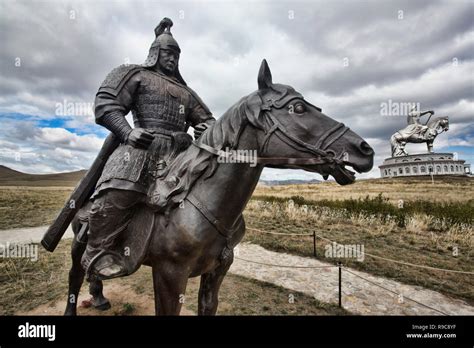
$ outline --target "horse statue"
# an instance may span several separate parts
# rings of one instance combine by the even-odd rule
[[[258,76],[258,90],[242,98],[185,150],[170,163],[165,176],[155,183],[149,204],[140,205],[123,235],[131,237],[124,244],[133,250],[130,274],[143,265],[152,266],[156,315],[179,315],[181,308],[180,296],[184,295],[189,277],[200,277],[198,315],[215,315],[218,307],[218,294],[220,286],[233,261],[233,248],[244,238],[245,224],[242,213],[254,190],[264,167],[301,169],[322,174],[326,179],[330,175],[342,186],[355,181],[355,173],[345,167],[350,166],[359,173],[369,171],[373,165],[374,151],[363,139],[344,125],[323,114],[319,108],[311,104],[290,86],[274,83],[267,62],[263,59]],[[77,299],[85,274],[80,261],[87,244],[75,237],[72,244],[72,267],[69,274],[69,299]],[[110,302],[104,297],[102,279],[89,282],[93,306],[99,309],[110,309]],[[229,163],[222,159],[233,151],[252,150],[257,156],[253,166],[240,161]],[[75,235],[80,234],[82,222],[87,220],[88,203],[80,209],[72,224]],[[65,315],[76,315],[77,301],[73,300],[67,302]],[[159,208],[160,200],[163,207]]]
[[[443,117],[438,117],[430,121],[425,125],[414,123],[409,125],[403,129],[398,131],[391,136],[391,143],[392,157],[405,156],[409,154],[405,150],[406,143],[421,143],[425,142],[427,145],[428,152],[433,153],[433,143],[435,138],[444,131],[449,131],[449,120],[447,115]]]

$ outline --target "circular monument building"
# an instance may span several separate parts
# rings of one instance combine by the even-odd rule
[[[379,167],[382,178],[390,177],[405,176],[441,175],[465,175],[470,174],[470,165],[465,163],[465,161],[457,159],[453,153],[425,153],[421,154],[417,154],[394,157],[387,158]]]
[[[423,112],[419,111],[415,104],[407,117],[407,126],[393,134],[390,139],[392,157],[385,159],[382,165],[379,166],[382,178],[404,176],[449,175],[466,175],[470,174],[470,165],[457,158],[457,154],[451,153],[437,153],[433,151],[433,144],[436,137],[440,134],[449,130],[449,120],[448,116],[438,117],[431,119],[434,114],[432,110]],[[405,147],[407,143],[426,143],[427,147],[427,153],[410,154],[406,151]],[[430,117],[422,124],[421,118],[426,115]]]

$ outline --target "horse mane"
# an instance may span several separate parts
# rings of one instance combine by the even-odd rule
[[[154,203],[161,207],[165,207],[172,203],[171,207],[183,200],[196,181],[201,177],[205,180],[212,177],[218,165],[216,156],[200,148],[199,147],[197,156],[194,151],[186,150],[177,155],[160,177],[155,182],[153,191],[159,194],[158,203]],[[196,142],[210,146],[216,149],[235,148],[238,144],[239,139],[244,127],[248,121],[248,116],[251,111],[247,104],[247,100],[251,95],[241,99],[227,110],[216,122],[207,129]]]
[[[438,125],[435,124],[439,123],[438,124],[445,120],[447,121],[449,120],[448,116],[444,116],[440,117],[437,117],[431,120],[427,123],[427,125],[429,128],[433,128]]]

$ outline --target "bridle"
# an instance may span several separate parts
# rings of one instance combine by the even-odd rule
[[[342,123],[338,123],[333,127],[324,132],[315,144],[311,144],[303,141],[290,133],[285,128],[271,113],[272,108],[279,109],[283,108],[287,103],[294,99],[302,99],[302,95],[289,95],[277,100],[269,98],[264,102],[262,96],[258,93],[261,100],[260,113],[264,112],[265,119],[268,129],[264,129],[265,137],[258,153],[263,153],[267,146],[271,137],[275,135],[282,141],[291,147],[295,149],[315,155],[314,157],[304,158],[278,157],[257,157],[255,163],[271,165],[281,165],[285,164],[294,165],[320,165],[325,164],[342,165],[344,160],[340,158],[336,158],[334,152],[326,149],[345,134],[350,129]],[[217,156],[227,158],[231,156],[235,160],[244,162],[248,158],[242,159],[237,155],[194,141],[193,145]],[[321,109],[305,101],[308,104],[321,111]]]
[[[264,129],[265,135],[264,140],[259,152],[262,154],[269,142],[270,138],[274,135],[293,148],[316,155],[309,158],[265,157],[257,157],[256,162],[260,164],[277,165],[285,164],[294,165],[318,165],[327,164],[335,166],[343,164],[343,160],[335,157],[333,152],[327,149],[332,144],[346,133],[350,129],[341,123],[338,123],[323,134],[314,145],[303,141],[290,133],[284,127],[271,113],[272,108],[281,109],[290,101],[297,98],[302,99],[301,95],[292,95],[281,98],[278,100],[269,99],[264,103],[260,94],[258,94],[262,102],[260,106],[259,112],[264,113],[266,125],[270,128]],[[235,231],[241,227],[241,222],[237,225],[237,221],[241,221],[241,215],[233,223],[233,228],[227,228],[224,223],[220,220],[190,191],[185,199],[193,205],[214,227],[218,233],[226,239],[226,247],[232,250],[231,238]],[[233,154],[193,140],[193,145],[214,155],[224,157],[231,157],[238,162],[246,162],[248,157],[242,158],[238,155]],[[320,111],[321,109],[313,106]]]

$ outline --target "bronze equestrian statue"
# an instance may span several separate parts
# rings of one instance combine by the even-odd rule
[[[444,131],[449,131],[449,121],[448,116],[436,118],[430,121],[431,116],[434,115],[434,111],[421,112],[417,110],[417,106],[415,104],[407,117],[408,126],[403,129],[398,131],[391,136],[391,141],[392,157],[404,156],[408,155],[405,149],[406,143],[421,143],[425,142],[427,145],[428,152],[433,152],[433,143],[435,138]],[[423,125],[420,121],[420,118],[429,113],[429,119]]]
[[[79,291],[87,271],[94,306],[100,309],[110,308],[110,302],[102,295],[102,280],[132,274],[142,265],[152,266],[156,315],[178,315],[189,277],[201,276],[198,304],[198,315],[214,315],[217,310],[219,288],[233,260],[233,249],[241,240],[245,232],[245,225],[242,213],[254,190],[264,167],[301,169],[333,177],[341,185],[351,184],[355,179],[355,173],[345,167],[350,166],[358,172],[367,172],[373,167],[374,151],[364,140],[344,125],[325,115],[290,86],[273,83],[269,67],[264,59],[258,73],[258,90],[242,98],[215,122],[208,110],[193,92],[186,88],[176,68],[174,77],[182,84],[169,84],[168,92],[184,104],[189,116],[183,121],[176,114],[168,115],[166,105],[174,111],[172,102],[160,95],[161,89],[151,91],[150,86],[163,85],[166,77],[158,75],[155,83],[144,84],[154,77],[155,72],[142,67],[127,80],[139,85],[134,91],[150,91],[145,96],[127,91],[125,97],[134,115],[135,127],[142,128],[130,139],[133,133],[121,121],[125,111],[109,89],[101,91],[109,95],[106,102],[97,103],[98,122],[109,127],[121,141],[103,166],[101,157],[111,152],[109,148],[102,151],[90,171],[102,167],[102,174],[89,198],[79,207],[64,211],[61,230],[74,211],[72,224],[75,235],[72,246],[72,266],[69,276],[69,299],[65,314],[75,316]],[[179,120],[180,131],[185,131],[188,123],[198,129],[197,140],[189,143],[185,135],[173,136],[176,128],[164,128],[163,115],[168,119]],[[230,151],[253,151],[257,165],[250,165],[243,160],[226,163],[218,158],[226,158]],[[115,105],[123,113],[109,122],[103,123],[103,106]],[[84,195],[76,195],[91,188],[88,180],[98,176],[87,175],[72,194],[83,199]],[[50,237],[47,232],[42,243],[49,250],[54,250],[58,237]],[[172,130],[170,142],[163,140],[161,129]],[[144,160],[134,158],[136,149],[147,146],[148,150],[140,150]],[[156,103],[141,109],[136,105],[139,100]],[[114,147],[115,141],[108,139],[103,147]],[[155,63],[161,65],[160,53],[156,51]],[[128,170],[129,161],[136,163]],[[144,117],[140,110],[149,111]],[[132,188],[133,195],[125,194]],[[144,171],[146,180],[141,179]]]

